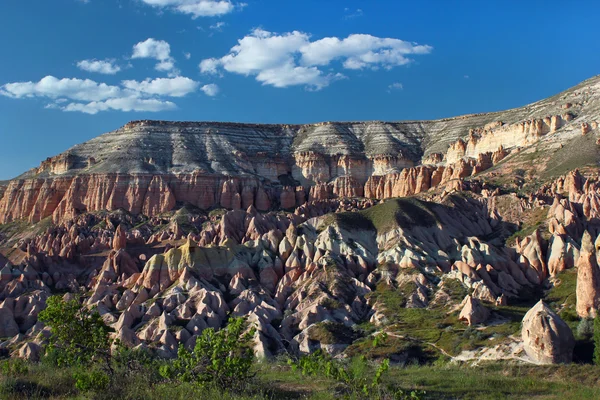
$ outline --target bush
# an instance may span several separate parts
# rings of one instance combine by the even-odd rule
[[[251,377],[250,370],[254,360],[254,354],[250,344],[256,329],[248,329],[245,318],[232,318],[226,328],[216,332],[211,328],[205,329],[197,340],[194,350],[190,353],[180,344],[177,359],[160,367],[160,373],[164,378],[186,382],[193,382],[203,386],[214,385],[222,389],[240,389]]]
[[[51,296],[46,302],[47,308],[39,313],[38,319],[46,324],[51,330],[51,335],[49,339],[49,345],[46,349],[47,354],[60,366],[78,366],[87,365],[93,362],[102,360],[107,368],[113,371],[110,362],[110,351],[111,341],[109,337],[109,329],[105,324],[98,312],[84,307],[76,300],[65,301],[59,296]]]
[[[115,371],[117,373],[122,377],[143,374],[152,384],[160,380],[160,376],[158,372],[159,366],[158,360],[147,350],[133,349],[122,346],[117,346],[116,350],[113,352],[112,359]]]
[[[381,380],[384,374],[389,368],[389,360],[385,359],[374,372],[364,356],[353,358],[347,366],[318,350],[311,354],[301,357],[297,362],[288,359],[288,363],[294,371],[299,369],[304,376],[322,376],[342,382],[354,395],[361,397],[380,397],[377,393],[381,391]]]
[[[594,334],[594,320],[590,319],[582,319],[578,324],[576,332],[578,337],[582,339],[587,340],[591,339]]]
[[[372,347],[378,347],[384,342],[385,342],[388,336],[389,335],[385,332],[382,332],[382,333],[375,336],[372,342]]]
[[[594,362],[596,365],[600,365],[600,316],[598,315],[597,315],[594,320],[593,328],[594,332],[593,331],[594,345]]]
[[[110,377],[103,371],[94,369],[90,371],[78,371],[73,373],[73,377],[75,380],[75,387],[79,390],[84,392],[91,391],[99,391],[104,390],[108,388],[110,383]]]
[[[28,373],[28,367],[25,361],[18,358],[6,360],[0,364],[0,370],[3,376],[15,377],[25,375]]]

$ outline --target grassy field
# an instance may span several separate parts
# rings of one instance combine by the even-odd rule
[[[358,212],[346,212],[329,214],[327,224],[335,222],[344,229],[349,230],[375,230],[380,233],[389,231],[400,226],[406,228],[416,226],[430,227],[438,222],[437,216],[431,209],[432,204],[413,197],[390,199],[382,203]]]
[[[412,392],[421,399],[600,399],[600,368],[592,365],[532,366],[497,364],[486,364],[474,367],[465,365],[447,364],[438,366],[426,366],[392,367],[384,377],[383,385],[396,395],[387,398],[410,398]],[[115,387],[100,393],[80,393],[74,388],[70,370],[52,368],[42,365],[31,365],[28,372],[13,376],[0,376],[0,399],[168,399],[172,400],[207,399],[323,399],[362,398],[362,396],[349,395],[343,385],[333,380],[322,377],[306,377],[281,362],[263,362],[256,365],[254,381],[239,393],[228,393],[214,389],[201,388],[190,384],[172,384],[160,383],[150,384],[145,375],[122,376]]]

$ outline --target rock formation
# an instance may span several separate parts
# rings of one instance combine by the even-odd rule
[[[572,332],[568,325],[553,311],[541,300],[537,304],[526,313],[523,319],[522,336],[526,353],[534,361],[541,364],[568,363],[572,362],[573,352],[575,341]]]
[[[256,329],[252,347],[259,357],[270,357],[286,351],[301,354],[320,349],[333,355],[349,356],[357,340],[371,340],[363,329],[365,323],[409,337],[413,346],[431,346],[431,336],[418,336],[439,327],[445,337],[435,347],[462,340],[473,332],[509,345],[497,331],[514,330],[514,315],[504,312],[507,304],[517,304],[525,293],[546,293],[548,288],[570,282],[577,266],[577,282],[575,307],[563,298],[558,306],[576,310],[581,317],[592,317],[598,309],[598,243],[592,243],[600,231],[600,182],[594,158],[572,157],[574,149],[593,150],[596,145],[600,78],[596,77],[556,97],[518,109],[432,121],[328,123],[305,125],[265,125],[195,122],[136,121],[42,162],[40,167],[0,186],[0,272],[0,349],[9,349],[13,356],[36,360],[49,332],[37,318],[48,296],[58,292],[96,308],[117,339],[127,346],[146,349],[164,357],[174,357],[180,344],[190,349],[206,327],[221,329],[231,316],[244,316]],[[569,362],[573,347],[572,332],[542,301],[525,315],[521,344],[534,362]],[[423,324],[427,329],[415,329],[407,321]]]
[[[523,148],[539,142],[553,150],[556,134],[565,140],[573,137],[575,130],[597,131],[598,110],[596,104],[600,79],[596,77],[561,94],[572,106],[565,115],[562,104],[549,99],[529,106],[504,112],[472,115],[440,120],[390,123],[380,122],[323,123],[308,125],[267,125],[201,122],[134,121],[113,132],[107,133],[42,162],[40,166],[9,182],[0,198],[0,223],[23,219],[33,223],[51,216],[56,223],[86,212],[123,209],[131,213],[153,216],[172,210],[178,203],[188,203],[203,209],[222,207],[229,209],[245,209],[253,204],[260,212],[280,207],[287,210],[304,202],[292,193],[305,192],[311,200],[351,197],[385,198],[418,194],[438,185],[480,174]],[[583,95],[579,87],[586,87],[588,95]]]
[[[600,268],[597,261],[596,249],[590,234],[586,231],[583,236],[581,246],[581,251],[577,267],[576,306],[577,312],[581,318],[594,318],[600,306]]]
[[[489,317],[489,312],[483,305],[479,300],[469,295],[465,298],[461,304],[463,307],[460,313],[459,318],[461,320],[466,321],[469,326],[479,324],[485,322]]]

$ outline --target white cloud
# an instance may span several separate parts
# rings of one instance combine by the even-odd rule
[[[145,111],[154,112],[173,109],[177,107],[173,102],[165,100],[164,97],[182,97],[197,90],[199,83],[189,78],[183,77],[147,79],[143,81],[126,80],[121,82],[121,86],[114,86],[96,82],[88,79],[67,78],[59,79],[52,76],[46,76],[38,82],[18,82],[10,83],[0,86],[0,95],[15,98],[50,98],[53,103],[46,104],[45,108],[82,112],[92,114],[108,110],[131,111]]]
[[[154,68],[159,71],[168,72],[175,77],[179,72],[175,67],[175,61],[171,54],[170,46],[168,42],[161,40],[157,40],[153,38],[148,38],[147,40],[138,43],[133,46],[133,50],[132,59],[148,58],[157,60],[158,62]]]
[[[211,74],[218,74],[219,72],[218,68],[221,64],[220,60],[215,58],[209,58],[211,59],[206,59],[201,61],[199,65],[201,72]]]
[[[180,76],[173,78],[157,78],[153,80],[147,79],[140,82],[133,80],[126,80],[121,83],[126,88],[141,93],[152,95],[175,97],[182,97],[195,91],[198,87],[199,83],[189,78]]]
[[[220,88],[215,84],[207,84],[203,86],[202,86],[200,90],[202,90],[207,96],[211,96],[211,97],[215,96],[220,92]]]
[[[188,61],[191,57],[191,53],[187,52],[184,52],[184,56]]]
[[[403,90],[403,84],[399,82],[395,82],[395,83],[390,84],[387,91],[389,92],[397,90]]]
[[[272,33],[261,29],[255,29],[250,34],[239,40],[237,45],[231,48],[228,54],[220,58],[211,58],[203,60],[199,66],[202,73],[217,74],[222,70],[247,76],[251,75],[264,84],[280,87],[303,85],[315,89],[323,88],[336,79],[344,76],[339,73],[326,74],[319,68],[329,65],[338,60],[343,68],[353,70],[369,68],[374,69],[383,68],[390,69],[394,67],[408,64],[412,61],[408,56],[431,53],[432,47],[425,45],[421,45],[392,38],[380,38],[363,34],[353,34],[343,39],[332,36],[311,42],[309,34],[297,31],[281,34]]]
[[[133,53],[132,58],[151,58],[162,61],[167,60],[171,58],[170,53],[170,46],[168,42],[161,40],[157,40],[153,38],[149,38],[142,42],[137,43],[133,48]]]
[[[222,28],[228,24],[224,23],[226,22],[220,21],[214,24],[209,26],[209,29],[216,31],[222,31]]]
[[[166,8],[172,11],[189,15],[194,19],[201,17],[213,17],[225,15],[233,12],[236,7],[233,3],[227,0],[141,0],[145,3],[151,6],[159,8]],[[244,8],[245,2],[237,5],[238,8]]]
[[[54,99],[62,97],[80,101],[97,101],[119,96],[122,90],[116,86],[112,86],[86,79],[69,78],[59,79],[52,76],[46,76],[38,82],[18,82],[5,84],[0,89],[0,94],[5,96],[14,98],[31,97],[46,97]]]
[[[176,105],[172,102],[155,99],[141,99],[133,96],[131,97],[126,97],[110,99],[101,102],[79,103],[70,103],[61,109],[64,111],[71,112],[81,112],[89,114],[95,114],[101,111],[114,110],[127,112],[134,111],[138,111],[155,112],[175,109]]]
[[[424,46],[392,38],[380,38],[365,34],[353,34],[342,40],[335,37],[324,38],[307,44],[301,49],[303,63],[311,65],[326,65],[336,59],[343,59],[346,68],[353,69],[361,69],[367,67],[376,67],[381,66],[389,68],[404,65],[411,61],[407,56],[413,54],[428,54],[433,49],[429,46]]]
[[[77,62],[77,67],[85,71],[104,74],[114,75],[121,70],[120,66],[116,65],[114,59],[99,60],[94,59],[90,60],[84,60]]]

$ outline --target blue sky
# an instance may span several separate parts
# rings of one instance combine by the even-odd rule
[[[0,6],[0,179],[9,179],[68,148],[137,119],[196,120],[277,123],[305,123],[329,120],[387,120],[430,119],[516,107],[550,96],[600,72],[600,27],[586,16],[600,15],[600,1],[439,1],[233,0],[4,0]]]

